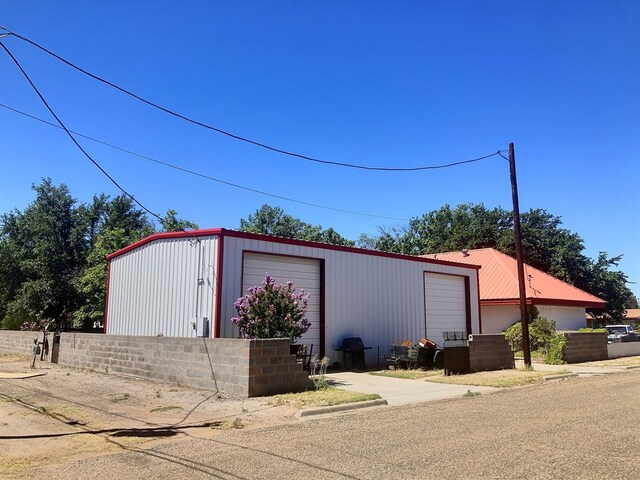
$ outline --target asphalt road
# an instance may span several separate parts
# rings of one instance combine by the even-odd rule
[[[181,439],[151,448],[130,447],[121,439],[114,438],[121,452],[69,462],[62,467],[48,467],[30,472],[33,477],[63,479],[103,479],[134,478],[173,479],[307,479],[515,478],[593,479],[616,478],[640,479],[640,461],[637,454],[640,387],[640,370],[606,376],[572,379],[469,397],[401,407],[387,407],[251,430],[230,430],[206,439],[197,438],[190,431]]]

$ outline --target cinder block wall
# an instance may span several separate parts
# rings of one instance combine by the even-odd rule
[[[569,332],[564,333],[566,342],[565,349],[565,354],[567,363],[576,363],[590,361],[604,360],[608,359],[607,336],[604,332],[587,333]]]
[[[21,355],[26,356],[31,356],[34,343],[33,339],[37,337],[39,342],[41,342],[43,338],[43,332],[27,331],[0,330],[0,353]],[[48,339],[51,343],[51,338]]]
[[[105,372],[112,372],[142,377],[149,379],[224,392],[245,397],[253,397],[305,390],[310,387],[310,381],[307,374],[289,351],[289,341],[285,339],[271,339],[259,340],[159,337],[119,336],[68,332],[62,334],[59,355],[59,364]],[[30,355],[35,332],[0,331],[0,352]]]
[[[484,371],[506,369],[511,369],[515,368],[514,354],[508,342],[503,334],[474,334],[469,336],[469,345],[470,365],[471,371]]]

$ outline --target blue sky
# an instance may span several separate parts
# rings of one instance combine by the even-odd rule
[[[492,1],[164,2],[3,1],[1,25],[37,42],[86,69],[162,105],[211,125],[273,146],[332,161],[381,166],[406,167],[447,163],[482,156],[515,144],[521,209],[542,208],[562,217],[565,227],[580,234],[591,257],[603,250],[612,255],[625,254],[621,266],[633,282],[640,282],[640,263],[637,192],[640,149],[640,3],[633,1]],[[14,37],[3,39],[64,122],[71,129],[133,151],[247,187],[327,207],[391,218],[349,214],[271,198],[181,173],[84,139],[79,141],[104,168],[149,209],[163,214],[169,207],[203,227],[233,227],[265,203],[281,206],[287,213],[355,239],[361,233],[376,234],[378,226],[404,225],[405,220],[443,206],[468,202],[511,208],[508,162],[498,157],[444,170],[404,173],[367,172],[315,164],[269,152],[184,123],[85,77]],[[63,132],[0,107],[3,173],[0,177],[0,212],[24,208],[33,198],[30,185],[49,175],[56,183],[66,183],[79,201],[89,201],[94,193],[119,194],[116,188],[77,150]],[[51,121],[53,120],[9,58],[1,51],[0,103]],[[640,285],[630,287],[640,296]]]

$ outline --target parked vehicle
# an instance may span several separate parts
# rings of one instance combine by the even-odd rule
[[[609,343],[626,342],[633,342],[640,341],[640,335],[634,331],[633,327],[629,325],[608,325],[604,327],[606,328],[608,334],[607,338]]]

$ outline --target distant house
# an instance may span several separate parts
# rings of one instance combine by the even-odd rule
[[[633,325],[640,323],[640,309],[627,309],[625,312],[625,318],[622,323]]]
[[[479,272],[479,291],[481,310],[481,333],[495,333],[503,331],[515,322],[520,320],[519,299],[519,289],[517,275],[517,263],[515,259],[492,248],[485,248],[453,252],[424,255],[428,258],[482,266]],[[607,305],[605,301],[526,264],[524,266],[527,305],[535,305],[542,316],[555,321],[557,330],[574,330],[587,326],[585,315],[587,308],[603,308]]]

